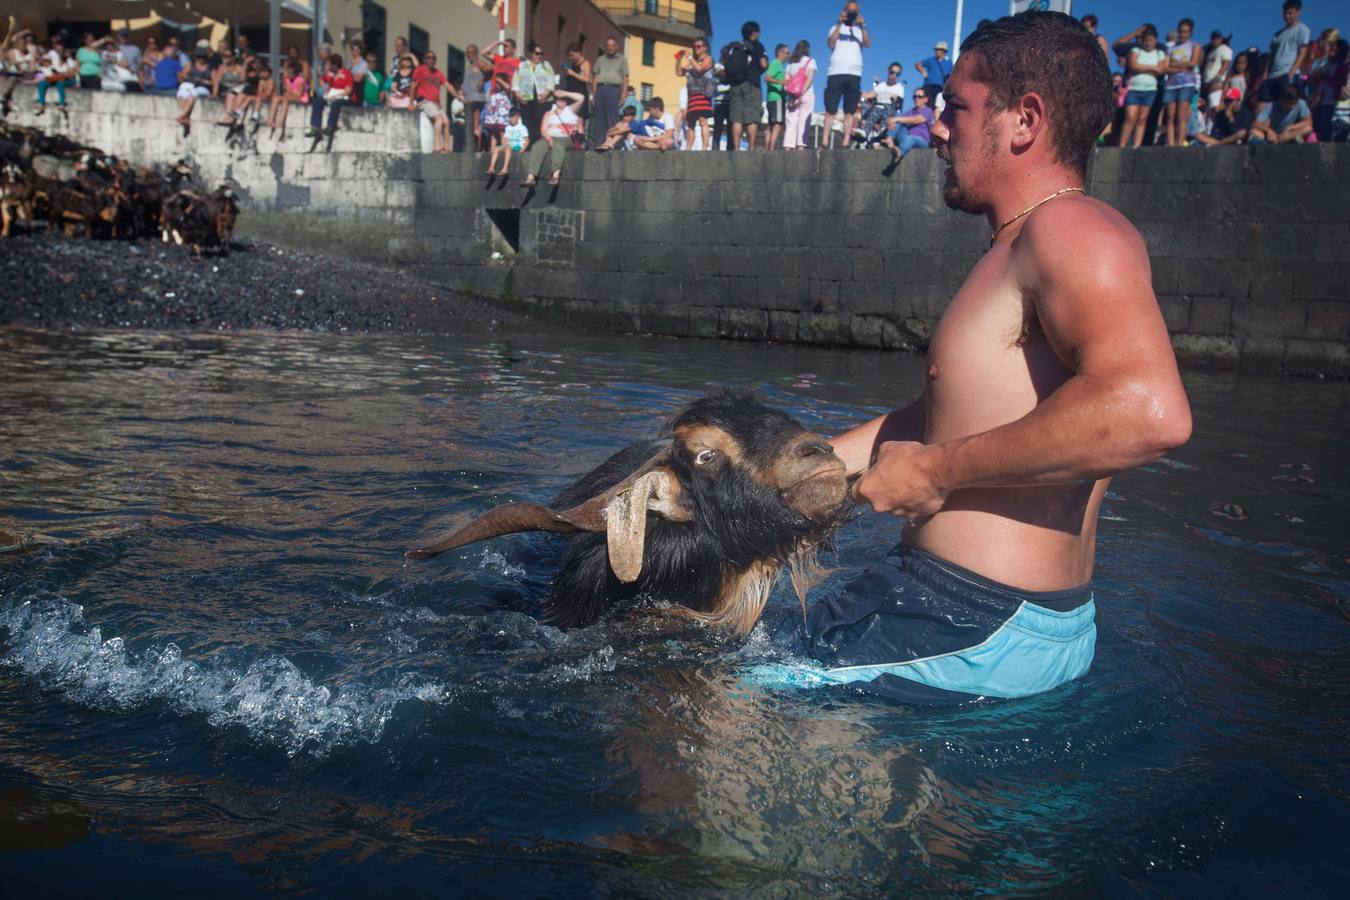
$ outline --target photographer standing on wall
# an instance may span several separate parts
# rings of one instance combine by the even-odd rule
[[[831,50],[824,101],[825,111],[822,146],[830,146],[835,115],[841,101],[843,106],[843,147],[849,146],[861,92],[861,78],[863,69],[862,50],[870,46],[870,39],[858,2],[848,0],[840,13],[837,22],[828,33],[827,43]]]

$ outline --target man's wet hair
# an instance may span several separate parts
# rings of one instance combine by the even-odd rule
[[[1083,174],[1097,137],[1111,119],[1115,107],[1109,65],[1094,36],[1077,20],[1063,13],[1035,11],[1004,17],[979,27],[961,45],[962,54],[971,53],[973,78],[989,88],[987,106],[990,111],[1002,111],[1017,105],[1025,94],[1035,92],[1045,101],[1050,138],[1057,161]]]

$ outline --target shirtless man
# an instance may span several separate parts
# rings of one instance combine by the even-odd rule
[[[1070,16],[1038,11],[996,20],[968,37],[946,88],[947,105],[935,133],[946,169],[943,199],[953,208],[987,217],[992,246],[969,274],[932,336],[926,389],[915,402],[832,439],[850,474],[861,473],[854,494],[878,511],[908,518],[900,546],[885,565],[870,570],[834,600],[816,604],[796,635],[801,649],[826,664],[823,681],[852,683],[899,699],[920,702],[965,702],[979,696],[1016,697],[1051,689],[1088,671],[1096,638],[1091,590],[1098,509],[1112,475],[1155,459],[1190,438],[1190,409],[1151,282],[1149,258],[1140,234],[1117,210],[1082,193],[1089,151],[1113,111],[1108,64],[1094,37]]]

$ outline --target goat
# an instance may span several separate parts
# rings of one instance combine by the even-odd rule
[[[848,497],[844,465],[824,439],[809,432],[785,413],[769,408],[749,394],[727,393],[695,400],[675,415],[655,438],[625,447],[561,492],[550,506],[516,502],[495,508],[433,546],[407,552],[408,559],[426,559],[455,548],[509,533],[544,531],[572,534],[564,563],[554,579],[545,605],[546,621],[566,628],[589,625],[614,608],[642,597],[670,605],[676,613],[744,635],[753,628],[782,569],[786,567],[804,609],[807,592],[820,577],[815,551],[844,520]]]
[[[190,246],[199,257],[207,247],[216,247],[227,254],[239,207],[230,188],[222,185],[214,194],[208,195],[188,190],[179,191],[166,198],[163,202],[160,220],[163,240],[167,242],[171,237],[177,244]]]

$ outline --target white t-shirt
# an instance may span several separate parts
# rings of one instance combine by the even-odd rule
[[[862,50],[862,39],[863,29],[856,25],[851,26],[839,24],[836,42],[832,50],[827,75],[851,75],[861,77],[863,69]],[[831,27],[830,32],[835,30]]]
[[[902,104],[905,97],[905,91],[904,84],[898,80],[894,86],[883,81],[875,86],[874,90],[877,96],[877,104],[883,106],[889,106],[893,104]]]
[[[674,119],[670,113],[663,113],[659,118],[659,120],[664,127],[666,131],[673,131],[675,127]]]
[[[1205,84],[1220,80],[1224,63],[1231,63],[1234,54],[1232,48],[1225,43],[1216,49],[1212,50],[1205,64],[1204,71],[1204,80]]]

